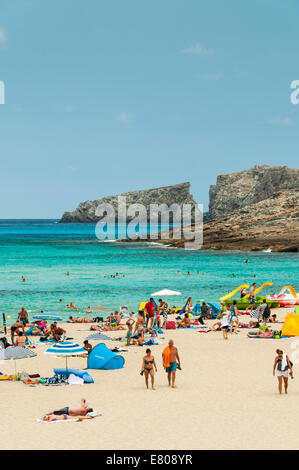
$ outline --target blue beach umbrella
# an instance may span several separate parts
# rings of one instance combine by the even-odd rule
[[[83,354],[87,354],[87,351],[82,347],[75,343],[69,341],[65,341],[63,342],[54,344],[43,353],[58,356],[62,356],[66,358],[66,370],[67,368],[67,357],[70,356],[79,356]]]
[[[193,308],[192,311],[193,315],[195,313],[201,313],[201,306],[200,302],[202,301],[198,300],[197,299],[196,303]]]
[[[36,315],[35,316],[34,314],[32,318],[35,320],[41,320],[58,321],[62,321],[62,318],[55,314],[53,314],[45,312],[46,313],[40,313]]]

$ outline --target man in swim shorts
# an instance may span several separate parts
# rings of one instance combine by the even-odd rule
[[[81,404],[80,408],[74,408],[66,407],[46,414],[46,416],[55,415],[59,415],[78,416],[86,416],[88,413],[93,411],[93,409],[86,406],[86,401],[83,397],[81,400]]]
[[[250,303],[249,310],[251,310],[252,311],[254,307],[255,301],[255,293],[256,283],[253,283],[250,289],[249,295],[249,299]]]
[[[18,315],[17,321],[22,322],[24,326],[29,323],[28,316],[28,314],[24,307],[22,307],[21,310]]]
[[[163,364],[166,372],[168,375],[168,385],[172,387],[172,388],[176,388],[175,381],[177,368],[181,369],[180,360],[177,348],[174,345],[174,344],[173,340],[170,340],[167,347],[163,350],[162,355]]]

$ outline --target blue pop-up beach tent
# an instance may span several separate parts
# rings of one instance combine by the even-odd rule
[[[125,360],[122,356],[117,355],[113,352],[103,343],[100,343],[94,347],[88,357],[87,369],[96,369],[111,370],[123,368]]]
[[[219,313],[221,309],[221,307],[217,304],[213,302],[208,302],[208,305],[211,309],[211,316],[213,319],[217,318]]]

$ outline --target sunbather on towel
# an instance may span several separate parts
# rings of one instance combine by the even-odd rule
[[[250,338],[258,337],[265,338],[272,338],[274,337],[274,333],[271,331],[257,330],[259,331],[251,331],[246,335]]]
[[[43,421],[50,422],[69,420],[76,420],[81,421],[87,419],[92,419],[93,417],[89,415],[85,416],[72,416],[65,414],[60,415],[50,414],[51,415],[46,415],[43,417]]]
[[[82,316],[84,317],[76,318],[75,318],[71,316],[70,315],[69,320],[73,323],[97,323],[99,321],[99,317],[93,318],[89,318]]]
[[[65,407],[59,410],[53,411],[49,413],[46,414],[46,416],[56,415],[55,416],[67,415],[73,418],[76,417],[81,416],[79,417],[85,416],[89,413],[93,411],[93,409],[86,406],[86,399],[82,398],[81,401],[81,405],[79,408],[75,408]]]
[[[112,326],[106,326],[100,325],[102,326],[91,326],[91,328],[89,329],[96,331],[110,331],[123,330],[127,329],[122,325]]]

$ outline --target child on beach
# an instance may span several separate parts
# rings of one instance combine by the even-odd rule
[[[221,329],[223,333],[223,337],[225,341],[226,340],[228,339],[229,321],[229,312],[224,312],[224,313],[221,319]]]
[[[126,322],[127,328],[128,326],[128,331],[126,337],[126,345],[128,346],[130,345],[133,333],[133,326],[135,322],[136,321],[131,318]]]

